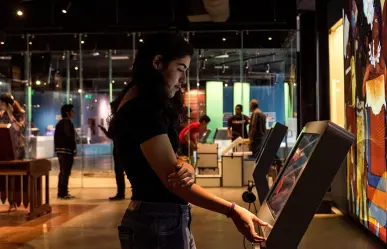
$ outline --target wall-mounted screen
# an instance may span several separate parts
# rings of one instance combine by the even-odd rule
[[[280,178],[276,183],[269,196],[267,199],[267,203],[275,219],[281,211],[287,200],[293,188],[300,176],[312,152],[315,147],[320,136],[319,134],[312,134],[304,133],[293,151],[293,155],[290,156],[288,161],[281,173]]]

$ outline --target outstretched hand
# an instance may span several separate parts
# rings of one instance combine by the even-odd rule
[[[247,240],[253,243],[259,243],[265,241],[265,238],[261,237],[256,233],[255,229],[254,224],[256,224],[260,226],[271,226],[267,223],[261,220],[256,216],[246,209],[239,206],[236,206],[231,216],[231,218],[233,221],[239,232],[243,235],[244,235]]]

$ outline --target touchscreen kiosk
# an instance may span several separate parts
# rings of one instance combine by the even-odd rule
[[[8,161],[15,160],[16,158],[15,148],[12,139],[11,129],[11,124],[0,124],[0,161]]]
[[[260,230],[266,241],[263,247],[270,249],[296,249],[317,210],[338,170],[342,164],[355,139],[354,135],[348,132],[344,129],[329,121],[319,121],[317,122],[311,122],[306,125],[299,136],[295,145],[285,163],[274,184],[259,210],[258,217],[270,225]]]
[[[267,176],[270,167],[274,159],[287,132],[288,127],[283,125],[279,123],[275,123],[271,129],[269,130],[264,143],[256,159],[255,165],[255,169],[253,173],[253,176],[260,203],[262,204],[269,190],[269,186]]]

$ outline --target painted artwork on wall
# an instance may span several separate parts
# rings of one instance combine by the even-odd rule
[[[383,241],[387,242],[386,230],[387,226],[387,197],[386,142],[387,132],[386,91],[387,69],[386,65],[387,55],[387,0],[346,0],[344,15],[344,56],[346,129],[357,135],[357,142],[352,148],[348,156],[347,164],[348,176],[348,196],[350,211],[364,226]]]

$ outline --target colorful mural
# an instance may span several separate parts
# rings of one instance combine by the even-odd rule
[[[387,226],[387,204],[386,135],[387,124],[386,119],[386,90],[387,70],[386,66],[387,54],[387,0],[346,0],[344,19],[344,41],[346,124],[346,128],[357,136],[357,142],[352,148],[348,156],[347,164],[348,174],[348,196],[350,211],[362,224],[383,241],[387,242],[386,230]]]

